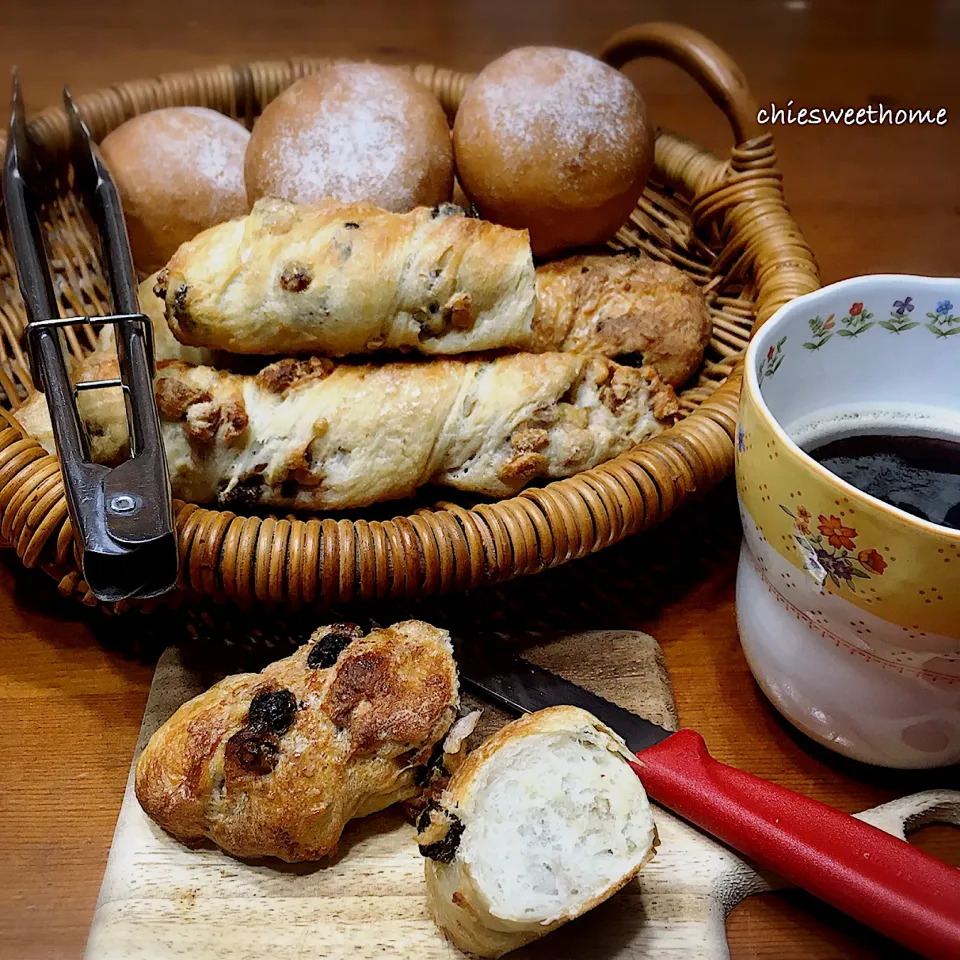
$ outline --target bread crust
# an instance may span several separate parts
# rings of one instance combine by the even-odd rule
[[[579,255],[541,265],[536,269],[537,307],[533,323],[533,350],[556,350],[580,353],[597,353],[612,359],[653,365],[668,384],[678,388],[699,369],[713,329],[706,301],[694,282],[674,266],[630,253]]]
[[[337,357],[386,349],[412,350],[428,354],[455,354],[529,342],[535,302],[534,269],[527,234],[466,216],[452,203],[395,215],[367,203],[298,205],[267,199],[258,202],[249,216],[212,228],[181,247],[162,273],[159,287],[171,330],[182,343],[248,354],[320,354]]]
[[[353,624],[323,627],[291,657],[273,663],[260,673],[230,676],[184,705],[152,736],[136,764],[135,791],[144,811],[163,828],[187,844],[207,838],[237,857],[273,856],[289,862],[318,859],[333,853],[346,822],[417,794],[419,773],[454,722],[459,701],[457,674],[447,632],[420,621],[406,621],[365,634]]]

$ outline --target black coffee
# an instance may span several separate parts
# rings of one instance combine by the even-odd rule
[[[833,440],[811,447],[806,452],[830,471],[864,492],[906,512],[934,523],[960,530],[960,441],[920,436],[904,436],[867,433]]]

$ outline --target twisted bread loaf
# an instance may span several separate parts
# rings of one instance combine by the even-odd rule
[[[605,461],[659,432],[677,410],[676,396],[652,368],[630,369],[598,357],[551,353],[471,360],[451,359],[356,366],[316,358],[278,360],[253,377],[170,360],[160,364],[154,386],[174,495],[191,502],[317,510],[359,507],[411,495],[427,482],[497,497],[511,496],[536,477],[566,477]],[[89,431],[99,436],[98,459],[109,464],[123,455],[125,412],[119,391],[102,391],[86,410]],[[22,425],[52,452],[52,434],[43,394],[36,393],[16,414]],[[117,373],[115,356],[98,353],[85,361],[103,376]]]
[[[601,463],[660,431],[662,423],[677,409],[675,397],[653,371],[619,367],[604,359],[566,354],[519,354],[491,360],[444,359],[377,366],[333,365],[331,361],[287,359],[268,366],[256,376],[241,376],[171,361],[158,372],[156,393],[173,487],[179,496],[192,501],[316,510],[358,507],[412,495],[423,484],[433,483],[497,497],[511,496],[536,477],[565,477]]]
[[[296,205],[268,198],[257,202],[249,216],[213,227],[182,245],[158,279],[157,293],[165,301],[168,324],[182,343],[250,354],[310,353],[339,356],[389,349],[411,349],[430,354],[450,354],[491,349],[529,340],[535,300],[534,271],[527,233],[464,216],[452,203],[395,215],[367,203]]]
[[[501,348],[591,353],[655,366],[668,383],[679,386],[699,367],[712,327],[706,304],[694,282],[674,267],[629,254],[577,256],[542,265],[534,271],[526,233],[468,218],[454,204],[397,215],[366,204],[298,206],[265,199],[248,217],[214,227],[182,246],[156,283],[171,328],[181,343],[249,354],[306,353],[340,356],[393,348],[432,354],[452,354]]]

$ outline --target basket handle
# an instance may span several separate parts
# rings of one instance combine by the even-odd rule
[[[743,73],[730,57],[717,45],[702,34],[683,25],[656,22],[628,27],[615,34],[604,46],[599,55],[603,61],[618,69],[632,60],[643,57],[658,57],[674,63],[693,77],[727,116],[738,144],[760,135],[756,105]]]

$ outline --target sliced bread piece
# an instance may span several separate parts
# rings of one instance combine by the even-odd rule
[[[483,957],[498,957],[544,935],[602,902],[630,881],[653,855],[658,836],[644,788],[627,762],[633,758],[623,741],[590,713],[574,707],[558,706],[525,716],[500,730],[475,751],[454,775],[440,801],[429,805],[418,821],[418,840],[425,862],[428,897],[435,923],[461,950]]]

